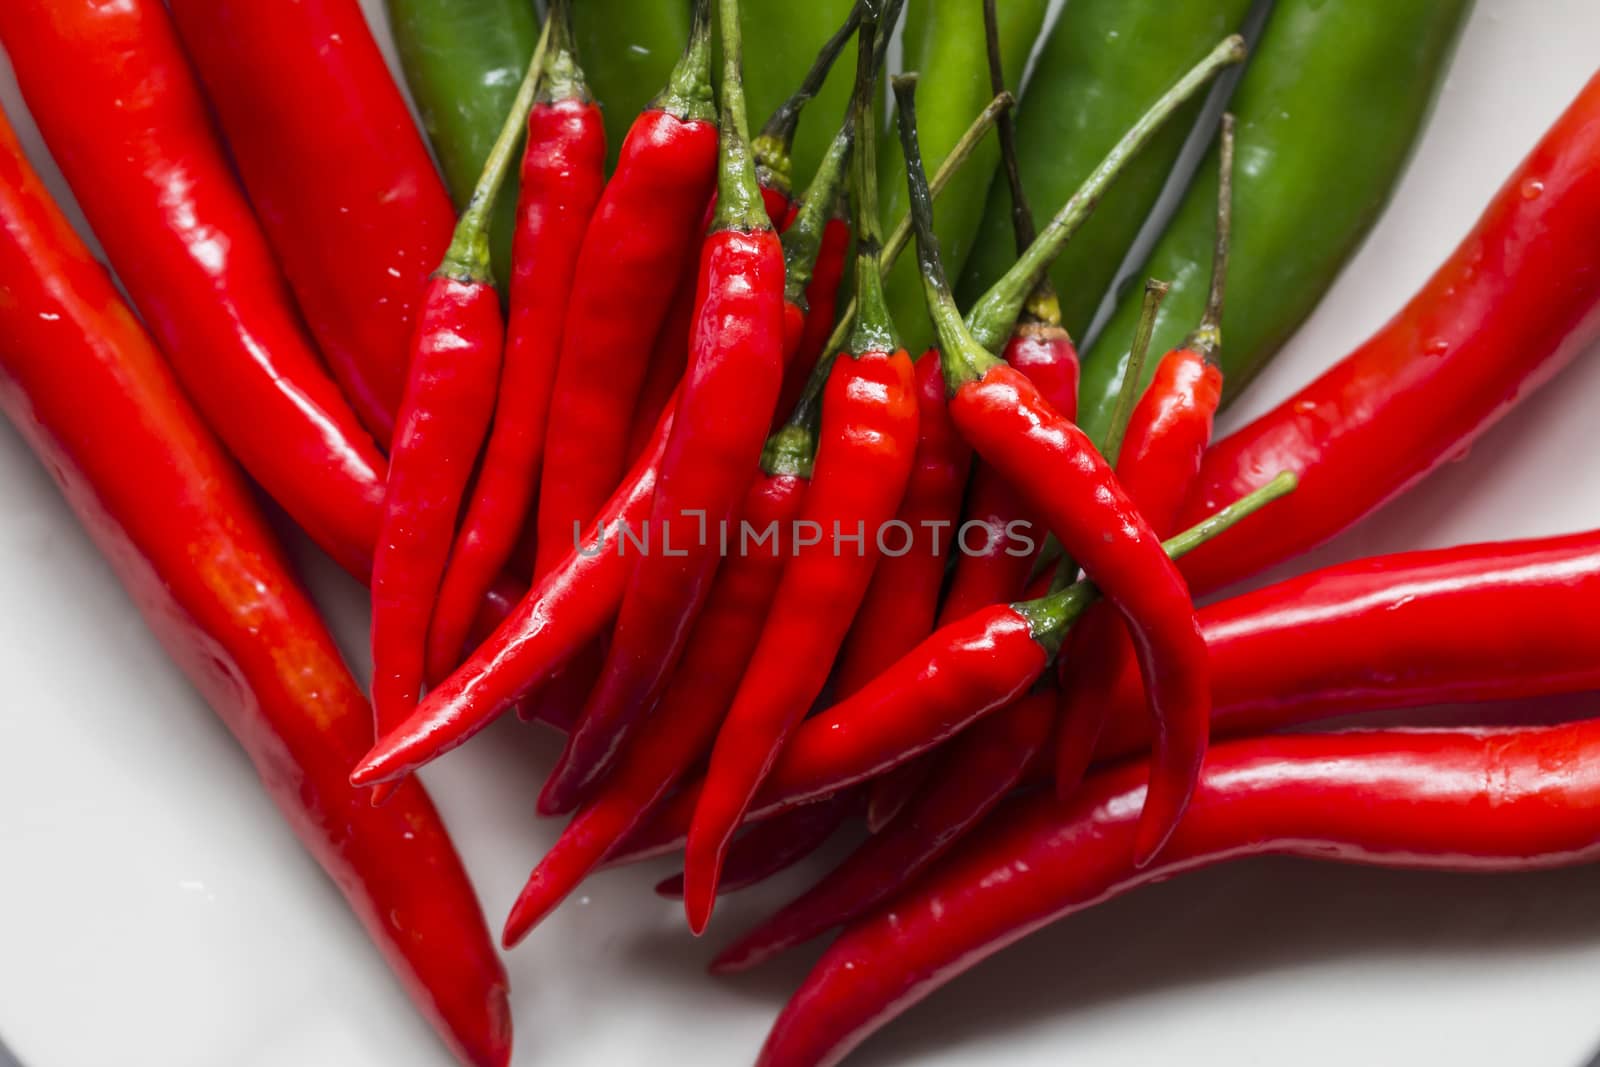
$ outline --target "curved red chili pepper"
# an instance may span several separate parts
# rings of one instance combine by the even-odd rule
[[[507,920],[502,940],[508,948],[518,942],[647,818],[711,744],[753,652],[792,545],[793,522],[799,515],[808,480],[793,464],[777,460],[770,473],[756,480],[746,497],[743,522],[763,544],[745,544],[724,563],[662,701],[624,751],[614,771],[573,816],[564,831],[527,880]],[[809,458],[811,443],[792,438],[795,459]],[[783,447],[770,453],[776,460]]]
[[[696,0],[690,40],[663,93],[635,120],[621,148],[618,163],[591,220],[580,251],[567,310],[547,434],[538,504],[536,574],[541,574],[566,555],[576,531],[598,512],[625,472],[628,430],[646,373],[646,365],[680,276],[692,270],[703,214],[716,180],[717,130],[710,88],[710,0]]]
[[[649,521],[659,542],[633,562],[602,674],[538,800],[541,814],[571,810],[585,790],[608,773],[637,723],[657,700],[710,588],[719,562],[718,534],[738,521],[738,508],[766,439],[783,369],[783,299],[785,276],[783,249],[761,198],[748,145],[740,67],[737,0],[721,0],[723,135],[716,220],[702,250],[688,368],[677,401],[678,412],[664,458]]]
[[[1600,337],[1600,271],[1594,270],[1594,238],[1600,226],[1600,82],[1592,78],[1493,199],[1473,229],[1404,309],[1359,348],[1275,409],[1211,447],[1181,522],[1215,509],[1255,485],[1264,470],[1295,470],[1304,485],[1292,503],[1269,522],[1253,522],[1184,564],[1196,592],[1209,591],[1304,551],[1363,517],[1469,446],[1478,435]]]
[[[205,427],[152,342],[27,163],[9,126],[0,115],[0,312],[0,405],[37,454],[163,646],[235,737],[290,828],[338,889],[413,1001],[462,1062],[487,1066],[508,1062],[512,1035],[506,978],[487,935],[476,898],[439,817],[421,786],[408,782],[382,810],[346,782],[348,767],[366,745],[371,725],[366,702],[255,504],[254,493]]]
[[[505,349],[492,428],[433,613],[429,641],[429,678],[437,681],[459,662],[468,628],[484,594],[511,557],[535,499],[567,306],[583,236],[604,188],[605,133],[599,107],[590,96],[570,44],[568,3],[551,4],[551,35],[538,100],[529,114],[514,235]]]
[[[913,880],[1009,794],[1049,738],[1056,718],[1054,693],[1044,692],[1030,695],[974,726],[960,744],[930,757],[929,787],[915,796],[899,817],[865,842],[810,889],[720,952],[710,965],[712,973],[734,973],[755,967],[776,955],[870,911]]]
[[[673,405],[669,405],[658,426],[652,448],[642,457],[564,560],[535,582],[518,606],[458,669],[433,689],[405,721],[383,735],[350,774],[353,785],[372,785],[398,778],[466,741],[566,663],[599,634],[611,620],[620,601],[628,562],[616,540],[621,529],[638,528],[648,514],[655,491],[658,466],[672,423]]]
[[[117,273],[188,393],[240,463],[322,548],[359,578],[367,575],[377,537],[384,488],[383,459],[303,335],[292,298],[223,151],[166,10],[158,0],[108,4],[82,0],[13,0],[0,5],[0,36],[32,115]]]
[[[1481,872],[1547,869],[1594,861],[1600,849],[1600,724],[1586,722],[1556,727],[1478,732],[1374,732],[1237,741],[1218,746],[1209,757],[1188,813],[1158,863],[1137,871],[1128,862],[1144,785],[1143,768],[1126,767],[1095,777],[1069,805],[1041,792],[1001,807],[953,854],[904,894],[850,928],[830,947],[781,1014],[757,1062],[760,1067],[827,1067],[838,1062],[871,1033],[962,972],[1036,929],[1127,891],[1199,867],[1246,856],[1281,854],[1386,867]]]
[[[753,887],[790,868],[816,852],[859,807],[859,799],[853,792],[843,791],[815,803],[804,805],[750,827],[731,844],[718,890],[723,895]],[[683,899],[684,877],[680,872],[663,880],[654,887],[656,895],[673,900]]]
[[[404,388],[409,344],[426,280],[446,250],[455,218],[450,199],[356,0],[321,0],[273,6],[252,0],[176,0],[168,6],[215,109],[246,190],[327,365],[356,413],[381,444],[388,445]]]
[[[1206,746],[1210,699],[1205,650],[1186,585],[1154,534],[1085,434],[1052,408],[1025,376],[980,348],[956,311],[932,237],[931,203],[915,137],[913,79],[901,76],[894,85],[930,310],[940,333],[953,421],[975,450],[1020,492],[1124,616],[1135,639],[1158,732],[1152,751],[1152,779],[1136,857],[1147,863],[1173,830],[1193,787]]]

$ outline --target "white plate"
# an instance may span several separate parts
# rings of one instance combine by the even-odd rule
[[[447,1062],[333,891],[282,826],[234,745],[164,657],[20,440],[0,429],[0,671],[6,690],[0,749],[0,1035],[30,1067],[216,1067],[404,1067]],[[1159,886],[1063,923],[961,979],[892,1026],[850,1062],[862,1064],[1142,1065],[1259,1063],[1575,1067],[1600,1044],[1600,870],[1486,878],[1398,874],[1275,861],[1241,864]],[[1600,12],[1592,0],[1480,0],[1426,138],[1382,223],[1307,326],[1226,421],[1231,426],[1275,403],[1381,324],[1451,248],[1504,177],[1600,62]],[[677,909],[648,891],[665,865],[599,877],[511,956],[519,1063],[587,1067],[650,1063],[747,1064],[811,954],[739,981],[711,981],[700,970],[718,942],[803,882],[729,900],[707,942],[684,934]],[[1382,551],[1583,529],[1600,520],[1600,464],[1593,463],[1600,366],[1593,353],[1406,499],[1314,555],[1319,563]],[[533,819],[533,794],[554,748],[535,731],[507,723],[426,773],[496,926],[528,869],[560,825]],[[365,613],[355,586],[303,552],[354,665],[365,670]],[[0,98],[42,160],[8,78]]]

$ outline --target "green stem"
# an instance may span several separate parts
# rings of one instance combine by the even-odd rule
[[[1223,313],[1231,236],[1233,175],[1235,138],[1235,119],[1232,113],[1223,113],[1219,138],[1219,176],[1215,239],[1210,288],[1205,309],[1199,324],[1186,341],[1185,346],[1201,355],[1209,363],[1216,366],[1221,348],[1221,321]]]
[[[690,34],[682,54],[669,76],[667,85],[650,104],[651,109],[667,112],[686,120],[714,121],[718,117],[711,85],[711,0],[694,0]]]
[[[1092,581],[1086,579],[1077,582],[1063,590],[1035,600],[1013,604],[1013,609],[1028,619],[1033,638],[1053,657],[1058,651],[1066,634],[1076,620],[1101,594]],[[1254,491],[1199,523],[1163,542],[1163,547],[1169,557],[1175,560],[1220,535],[1244,519],[1295,490],[1299,481],[1294,473],[1285,471]]]
[[[1142,310],[1125,374],[1121,383],[1101,452],[1110,465],[1117,467],[1121,448],[1138,396],[1159,309],[1170,290],[1170,284],[1150,278],[1146,283]]]
[[[920,268],[929,311],[940,341],[940,362],[947,388],[952,394],[964,384],[978,379],[1001,362],[976,340],[963,322],[949,285],[933,224],[932,194],[928,184],[916,130],[915,91],[918,76],[910,74],[892,78],[898,116],[900,137],[907,168],[910,212],[917,241]]]
[[[792,149],[802,111],[821,89],[840,54],[858,28],[863,0],[857,0],[846,21],[823,45],[797,90],[774,111],[752,142],[758,173],[766,186],[788,192],[792,185]]]
[[[968,325],[981,344],[993,348],[1003,344],[1009,337],[1030,293],[1077,229],[1087,220],[1112,182],[1173,115],[1223,69],[1245,59],[1245,40],[1236,34],[1221,41],[1208,56],[1188,72],[1129,129],[1004,276],[979,299],[968,316]]]
[[[782,235],[786,272],[785,301],[807,312],[806,292],[811,282],[825,229],[837,211],[844,182],[844,174],[853,143],[853,122],[847,121],[833,139],[799,205],[799,209],[789,227]]]
[[[459,219],[437,274],[468,283],[494,284],[490,255],[488,229],[492,213],[516,151],[525,134],[525,129],[542,74],[547,47],[551,36],[551,20],[547,20],[510,110],[492,147],[467,205]]]
[[[1008,92],[994,97],[976,117],[949,152],[934,175],[931,184],[932,195],[936,201],[1001,115],[1014,107],[1015,97]],[[885,276],[908,246],[912,235],[912,220],[909,214],[902,217],[888,236],[879,259],[880,276]],[[823,352],[834,352],[840,350],[849,336],[857,309],[857,301],[853,296],[841,314],[835,329],[824,346]]]
[[[723,57],[723,74],[721,88],[720,143],[718,170],[718,201],[715,219],[715,229],[751,232],[772,228],[756,174],[749,136],[742,72],[742,36],[739,0],[718,0]]]
[[[893,352],[900,347],[885,299],[883,281],[878,265],[882,250],[882,229],[878,206],[876,171],[876,138],[873,91],[877,73],[874,63],[880,12],[877,0],[861,0],[856,84],[852,101],[852,114],[857,133],[857,148],[854,155],[854,194],[856,206],[856,282],[858,311],[848,350],[856,356],[870,351]]]

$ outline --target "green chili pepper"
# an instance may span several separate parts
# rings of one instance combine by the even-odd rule
[[[1220,360],[1225,376],[1225,401],[1236,396],[1307,317],[1377,218],[1396,183],[1430,109],[1471,2],[1467,0],[1422,0],[1374,4],[1309,0],[1279,0],[1231,105],[1237,119],[1232,246]],[[1214,158],[1204,163],[1163,237],[1136,276],[1169,279],[1173,288],[1158,317],[1152,350],[1160,353],[1177,345],[1199,320],[1207,294],[1213,237],[1217,170]],[[1129,293],[1084,359],[1079,421],[1096,440],[1107,424],[1140,309],[1139,293]],[[1146,384],[1158,360],[1146,367]]]
[[[977,0],[924,0],[909,4],[904,24],[903,69],[922,74],[918,111],[920,142],[927,167],[934,170],[991,98],[982,3]],[[947,269],[959,272],[970,252],[999,157],[998,144],[992,139],[979,146],[950,184],[936,214],[936,230]],[[935,338],[916,262],[908,256],[895,267],[886,284],[890,312],[908,351],[921,352]],[[1007,84],[1017,84],[1043,24],[1049,0],[1006,0],[998,6],[1000,44]],[[897,220],[909,211],[905,164],[892,122],[882,141],[879,162],[880,207],[886,220]]]
[[[622,142],[633,121],[664,86],[688,39],[691,4],[685,0],[581,0],[573,5],[574,35],[588,85],[602,107],[606,129],[609,162],[614,165]]]
[[[385,0],[404,75],[458,210],[465,207],[525,74],[539,32],[533,5],[527,0]],[[516,197],[514,181],[509,181],[498,200],[491,232],[494,276],[503,285],[507,278]]]
[[[1018,162],[1030,203],[1043,217],[1060,207],[1130,125],[1185,72],[1226,35],[1239,29],[1252,0],[1071,0],[1051,29],[1017,109]],[[1066,329],[1080,339],[1127,251],[1151,211],[1203,103],[1197,100],[1180,111],[1119,177],[1051,270]],[[963,308],[985,292],[1015,261],[1007,184],[1002,174],[991,183],[987,205],[960,287]]]
[[[744,76],[751,123],[758,125],[797,89],[823,43],[848,19],[855,0],[810,0],[804,4],[792,0],[747,0],[742,4],[746,61]],[[854,48],[846,48],[819,94],[807,105],[793,148],[793,186],[804,190],[844,117],[854,79]]]

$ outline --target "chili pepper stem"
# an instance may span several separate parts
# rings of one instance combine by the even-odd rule
[[[1219,138],[1219,176],[1215,239],[1210,288],[1204,313],[1198,325],[1185,342],[1185,346],[1199,354],[1209,363],[1215,365],[1221,348],[1221,324],[1225,295],[1232,224],[1232,196],[1236,122],[1233,113],[1224,113],[1221,119]]]
[[[752,140],[752,147],[758,174],[764,186],[788,192],[792,186],[793,174],[792,149],[802,111],[821,89],[839,56],[858,28],[863,0],[857,0],[844,24],[824,43],[796,91],[775,110]]]
[[[1143,379],[1143,373],[1160,306],[1170,290],[1170,284],[1156,279],[1147,279],[1141,316],[1110,423],[1101,450],[1108,463],[1115,467]]]
[[[1232,35],[1218,44],[1199,64],[1192,68],[1130,128],[1025,251],[1011,269],[974,304],[967,321],[981,344],[994,349],[1006,341],[1030,293],[1069,239],[1088,218],[1111,183],[1175,113],[1223,69],[1243,61],[1247,50],[1242,36]]]
[[[720,149],[718,167],[718,199],[714,225],[716,229],[749,232],[772,228],[760,189],[750,143],[742,74],[742,40],[739,0],[718,0],[723,56],[723,75],[721,87]]]
[[[712,50],[711,43],[711,0],[695,0],[689,37],[683,53],[671,73],[664,89],[650,104],[648,109],[667,112],[681,119],[715,121],[717,112],[716,102],[712,94],[710,75]]]
[[[493,284],[488,231],[491,215],[525,130],[528,115],[534,103],[556,14],[554,10],[546,22],[512,106],[491,150],[466,208],[462,213],[437,275],[466,282]]]
[[[858,311],[848,350],[854,355],[871,351],[894,352],[900,347],[887,306],[879,263],[882,252],[882,232],[877,199],[876,154],[873,93],[876,71],[874,60],[881,11],[876,0],[863,0],[858,4],[860,41],[855,91],[851,109],[859,143],[854,157],[856,212],[856,270]]]
[[[577,50],[571,22],[571,0],[550,0],[546,22],[548,42],[537,98],[544,101],[572,99],[591,100],[586,78],[577,60]]]
[[[1089,606],[1099,599],[1100,592],[1093,582],[1085,579],[1042,598],[1013,604],[1013,609],[1028,619],[1034,639],[1053,657],[1059,651],[1063,640],[1073,624]],[[1163,547],[1171,558],[1177,559],[1222,534],[1241,521],[1275,501],[1293,492],[1298,487],[1298,477],[1292,472],[1284,471],[1256,490],[1204,520],[1163,542]]]

